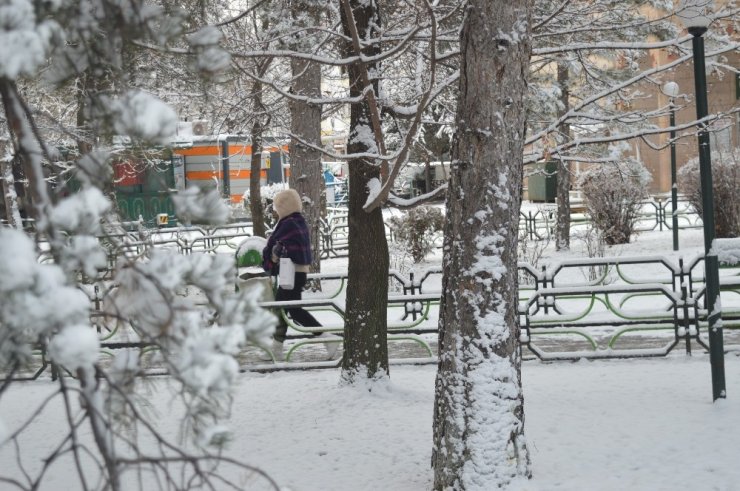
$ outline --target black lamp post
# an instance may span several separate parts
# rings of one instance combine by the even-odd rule
[[[712,250],[715,233],[710,145],[706,121],[702,121],[708,115],[707,91],[703,34],[707,31],[710,20],[707,15],[713,0],[684,0],[682,9],[679,14],[691,35],[693,52],[697,118],[700,122],[698,137],[699,156],[705,253],[705,296],[707,313],[713,395],[713,400],[726,397],[723,338],[723,332],[721,320],[721,305],[718,301],[719,295],[719,280],[718,257]]]
[[[671,184],[672,218],[673,251],[679,251],[678,227],[677,204],[677,180],[676,157],[675,136],[676,138],[675,125],[675,110],[674,99],[679,93],[679,87],[677,83],[673,82],[667,82],[662,88],[663,93],[670,98],[670,116],[669,123],[671,128],[670,137]]]

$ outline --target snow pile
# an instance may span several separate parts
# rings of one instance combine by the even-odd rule
[[[260,196],[264,205],[268,201],[273,201],[276,194],[284,190],[289,188],[287,181],[286,183],[274,183],[263,186],[260,187]],[[243,194],[244,201],[248,202],[250,198],[250,191],[248,187]]]
[[[188,41],[198,54],[197,60],[195,65],[198,70],[209,73],[216,73],[224,70],[228,68],[230,64],[231,58],[229,53],[221,48],[219,44],[223,36],[221,32],[214,26],[206,26],[187,37]]]
[[[173,361],[180,375],[187,383],[190,389],[199,396],[207,397],[209,393],[218,392],[228,392],[238,373],[239,367],[234,357],[246,342],[246,336],[244,330],[237,327],[213,327],[209,329],[204,329],[194,323],[187,325],[188,332],[184,338],[180,349]]]
[[[96,331],[89,325],[73,325],[65,328],[53,337],[49,345],[49,355],[54,362],[73,372],[80,368],[91,368],[97,360],[99,356],[100,345]]]
[[[263,272],[262,265],[262,252],[268,242],[265,238],[258,236],[252,236],[245,239],[238,245],[236,253],[237,266],[239,269],[239,274],[246,272],[257,274]]]
[[[172,195],[172,199],[175,206],[177,216],[180,221],[188,225],[202,223],[217,225],[226,223],[230,216],[231,212],[230,208],[221,197],[217,189],[212,189],[204,190],[197,186],[193,186]]]
[[[382,188],[382,185],[379,179],[375,178],[371,178],[367,183],[368,197],[364,205],[366,207],[376,199],[380,193]]]
[[[38,341],[41,336],[57,331],[63,331],[66,326],[88,323],[89,301],[83,292],[74,287],[67,285],[65,274],[57,265],[38,264],[34,244],[23,232],[10,229],[0,229],[0,320],[0,324],[3,328],[4,339],[0,346],[0,366],[15,360],[20,360],[29,355],[32,345]]]
[[[735,265],[740,263],[740,238],[729,238],[725,239],[714,239],[710,253],[718,256],[718,260],[721,265]]]
[[[62,252],[62,262],[67,270],[72,271],[81,271],[89,277],[94,278],[99,270],[104,270],[107,266],[107,256],[96,237],[90,236],[80,235],[71,237],[68,245]]]
[[[242,256],[242,255],[251,251],[256,251],[261,254],[263,250],[267,243],[267,241],[265,238],[258,236],[252,236],[246,238],[238,245],[236,255],[238,257]]]
[[[358,124],[353,130],[349,137],[348,145],[357,144],[361,145],[364,149],[364,153],[377,154],[378,152],[374,132],[369,124]]]
[[[227,392],[238,370],[234,355],[243,347],[247,340],[259,338],[274,325],[274,316],[257,305],[258,295],[250,291],[234,292],[234,261],[230,255],[216,255],[196,254],[181,256],[155,251],[148,262],[139,263],[136,268],[127,268],[117,271],[116,280],[119,285],[114,305],[120,315],[138,325],[146,338],[157,339],[164,356],[164,360],[192,391],[200,396]],[[213,313],[198,307],[189,299],[174,294],[182,290],[189,285],[197,287],[208,300]]]
[[[111,109],[114,116],[114,129],[121,135],[156,143],[168,143],[176,133],[178,118],[174,110],[157,98],[144,92],[131,90],[119,99],[110,102]]]
[[[111,205],[109,201],[100,190],[94,187],[88,187],[64,199],[53,209],[50,216],[52,223],[61,229],[67,232],[74,232],[94,235],[98,232],[100,219],[103,214],[110,209]]]
[[[59,25],[53,21],[45,21],[37,24],[33,2],[26,0],[4,0],[0,6],[0,76],[13,80],[22,75],[32,75],[36,68],[46,62],[47,54],[52,44],[53,39],[59,32]]]
[[[528,490],[671,491],[735,490],[740,479],[740,466],[736,465],[740,427],[735,423],[740,409],[739,386],[740,358],[731,354],[725,359],[730,389],[729,399],[712,404],[708,356],[697,354],[656,360],[620,360],[571,363],[523,362],[522,375],[525,397],[526,432],[532,456],[533,478],[519,488]],[[281,489],[312,491],[376,490],[415,491],[432,489],[431,453],[435,366],[393,366],[390,380],[374,386],[372,391],[338,384],[339,371],[323,370],[241,374],[239,388],[234,394],[234,408],[226,423],[235,430],[224,454],[261,469],[276,480]],[[45,458],[66,435],[67,424],[62,400],[57,398],[36,425],[29,426],[21,460],[27,472],[43,468]],[[148,401],[153,424],[165,434],[176,437],[182,428],[176,415],[183,409],[171,399],[170,379],[151,377],[136,392]],[[58,387],[41,382],[11,385],[2,400],[2,419],[11,432],[26,420],[29,407],[38,407]],[[58,483],[75,482],[73,457],[69,451],[47,475]],[[0,448],[0,474],[22,479],[22,473],[10,444]],[[209,425],[201,434],[204,441],[215,441],[230,436],[221,425]],[[255,479],[242,487],[255,491],[277,489]],[[217,471],[230,478],[227,465]],[[50,480],[46,488],[64,488]]]
[[[111,366],[111,373],[115,379],[120,379],[129,374],[136,374],[139,370],[140,356],[139,350],[125,348],[116,351],[113,362]]]
[[[466,384],[468,401],[461,406],[465,408],[464,416],[468,422],[468,436],[465,444],[468,458],[463,465],[460,478],[465,489],[485,491],[490,489],[491,483],[509,483],[526,472],[526,468],[519,469],[518,465],[523,467],[527,460],[526,442],[523,433],[522,422],[516,417],[521,407],[521,389],[518,379],[518,375],[512,364],[511,360],[491,355],[488,360],[483,360],[472,368],[468,375],[470,383]],[[505,460],[500,457],[504,455],[508,456]],[[509,437],[517,434],[516,438]]]

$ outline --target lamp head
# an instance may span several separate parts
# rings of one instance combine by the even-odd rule
[[[661,89],[663,93],[667,96],[671,98],[676,98],[679,94],[679,87],[677,83],[672,81],[669,81],[663,85]]]
[[[695,36],[701,36],[707,29],[711,20],[709,16],[713,9],[713,0],[679,0],[676,14],[681,20],[687,28],[690,33]]]

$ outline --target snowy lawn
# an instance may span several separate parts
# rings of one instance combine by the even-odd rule
[[[525,396],[526,432],[532,454],[534,475],[532,490],[731,490],[740,488],[740,467],[736,463],[740,433],[737,417],[740,413],[740,358],[734,355],[727,356],[728,400],[712,404],[709,362],[707,357],[565,363],[524,362],[523,373]],[[255,426],[244,432],[249,436],[234,442],[233,453],[266,470],[283,485],[296,490],[340,490],[355,489],[422,490],[431,488],[430,462],[434,375],[436,367],[392,367],[392,383],[385,389],[369,394],[361,389],[337,388],[337,374],[332,371],[291,374],[247,375],[241,385],[233,421],[236,427]]]
[[[529,360],[523,364],[527,436],[533,460],[532,490],[671,490],[740,490],[740,467],[736,464],[740,439],[740,357],[730,353],[726,359],[728,399],[712,404],[709,357],[675,355],[666,359],[550,363]],[[363,388],[339,387],[337,369],[263,374],[247,373],[240,375],[229,425],[235,433],[227,454],[266,471],[285,489],[300,491],[361,490],[425,490],[431,487],[430,463],[432,436],[433,388],[436,366],[392,366],[391,383],[369,393]],[[48,380],[14,385],[3,398],[2,419],[11,430],[52,387]],[[50,451],[53,438],[62,434],[64,423],[61,411],[49,410],[32,430],[24,450],[25,460],[33,468]],[[174,436],[179,429],[167,415],[174,413],[165,389],[166,377],[148,379],[145,395],[159,415],[159,429]],[[54,486],[71,482],[72,466],[58,468],[47,489],[73,489]],[[16,465],[7,446],[0,450],[0,468],[4,471]],[[264,483],[251,481],[245,489],[268,489]]]
[[[725,356],[728,399],[712,403],[709,359],[695,346],[694,357],[687,357],[677,350],[669,358],[546,363],[534,360],[523,362],[522,376],[525,395],[526,433],[533,461],[534,480],[530,481],[531,490],[740,491],[740,465],[736,465],[740,440],[740,359],[736,351]],[[265,470],[283,489],[297,491],[367,490],[418,491],[431,489],[432,475],[430,467],[435,366],[392,366],[390,384],[375,387],[371,394],[364,388],[340,387],[338,369],[239,374],[231,416],[226,423],[234,433],[226,455]],[[67,432],[67,423],[58,397],[26,431],[22,440],[22,465],[33,476]],[[56,386],[45,375],[37,382],[15,383],[0,397],[0,443],[5,433],[14,431]],[[662,255],[675,263],[680,256],[688,259],[702,252],[701,230],[681,230],[681,252],[671,251],[671,232],[645,232],[631,244],[607,249],[606,256]],[[178,416],[183,409],[173,401],[168,377],[140,378],[139,394],[151,405],[147,413],[156,419],[156,427],[175,441],[179,435]],[[79,489],[71,459],[62,459],[48,471],[42,490]],[[0,445],[0,475],[21,478],[22,474],[11,444]],[[557,254],[549,244],[541,264],[584,256],[581,242],[575,240],[571,252]],[[244,490],[270,489],[266,481],[254,476],[242,481]],[[325,271],[346,271],[346,259],[335,259],[324,262]],[[441,264],[439,250],[420,269]],[[89,429],[82,427],[81,437],[89,440]],[[0,491],[15,489],[0,481]]]

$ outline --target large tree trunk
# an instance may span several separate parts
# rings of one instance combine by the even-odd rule
[[[384,377],[388,372],[387,332],[388,250],[381,208],[377,208],[368,214],[363,208],[369,194],[367,185],[369,181],[380,177],[380,168],[367,158],[349,159],[349,243],[348,276],[345,328],[345,351],[342,367],[342,380],[351,383],[358,379]],[[362,136],[373,134],[367,101],[363,99],[361,103],[354,104],[351,109],[348,153],[377,152],[376,148]],[[351,5],[360,39],[376,37],[370,30],[381,23],[376,3],[359,0],[351,0]],[[349,67],[350,97],[358,97],[362,92],[360,67],[353,65]],[[348,20],[342,9],[342,20],[345,33],[349,34]],[[366,56],[377,52],[378,47],[369,47],[362,51]]]
[[[461,35],[462,54],[457,128],[447,202],[443,288],[439,330],[440,357],[435,396],[433,464],[434,470],[434,489],[477,490],[503,488],[516,479],[530,476],[529,457],[524,436],[524,412],[520,367],[517,268],[518,215],[521,201],[523,143],[525,132],[524,100],[530,49],[530,3],[526,0],[470,0],[468,13]],[[492,37],[492,33],[504,33],[501,38]]]
[[[291,100],[289,104],[291,119],[291,133],[293,137],[290,143],[291,170],[290,187],[296,190],[303,199],[303,213],[310,228],[313,260],[311,270],[320,273],[320,263],[321,244],[320,237],[322,212],[326,197],[326,187],[323,180],[321,157],[321,121],[322,111],[320,105],[307,103],[302,101]],[[292,93],[298,96],[313,98],[321,98],[321,68],[318,63],[292,58],[291,65],[293,80]],[[291,4],[295,18],[307,10],[311,13],[316,25],[321,25],[315,7],[308,2],[298,1]],[[299,139],[318,148],[312,148],[300,143]]]
[[[563,250],[569,250],[570,244],[570,197],[569,193],[571,181],[570,164],[561,158],[557,168],[557,213],[556,236],[556,248],[558,251]],[[562,63],[558,63],[557,72],[557,80],[561,90],[561,102],[562,106],[560,115],[567,113],[570,109],[569,100],[569,78],[567,61],[563,61]],[[560,136],[559,140],[568,140],[570,137],[570,126],[567,122],[560,126]]]

